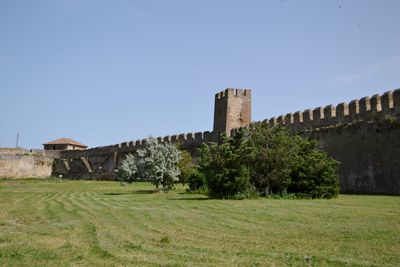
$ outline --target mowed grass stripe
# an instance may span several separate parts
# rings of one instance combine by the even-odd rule
[[[151,219],[151,218],[150,217],[150,219]]]
[[[157,229],[145,229],[145,232],[148,233],[157,233]],[[153,219],[155,218],[151,218],[151,216],[148,216],[144,215],[143,218],[145,218],[145,221],[151,220],[152,221],[157,221]],[[136,225],[134,220],[133,222],[134,223],[129,226],[135,228],[136,228],[137,224]],[[165,225],[171,225],[171,221],[165,221]],[[149,237],[146,237],[146,239],[149,239]],[[144,225],[149,225],[147,224],[141,224]],[[149,213],[150,215],[153,213]],[[158,242],[158,240],[155,241]],[[151,252],[153,252],[152,250]]]
[[[62,181],[55,180],[31,181],[0,181],[0,188],[0,246],[0,266],[17,265],[46,266],[50,265],[113,266],[161,266],[305,266],[304,255],[311,255],[316,266],[397,266],[400,247],[399,231],[400,202],[398,197],[364,196],[342,196],[333,200],[285,200],[263,199],[237,201],[231,200],[205,200],[207,196],[186,194],[182,188],[168,193],[153,193],[153,186],[145,182],[123,187],[116,182]]]
[[[158,238],[159,235],[156,230],[148,228],[149,223],[145,223],[145,221],[148,221],[147,210],[139,214],[141,214],[140,218],[146,218],[143,222],[141,220],[137,220],[137,216],[132,216],[133,215],[137,214],[137,212],[132,212],[126,211],[131,215],[131,219],[127,218],[124,216],[119,216],[117,223],[113,229],[102,227],[104,223],[104,217],[105,218],[115,217],[113,213],[113,209],[108,210],[104,210],[104,215],[102,218],[103,220],[97,220],[97,223],[100,224],[99,231],[103,230],[106,237],[102,244],[119,243],[115,240],[121,240],[120,236],[116,238],[109,233],[112,232],[115,234],[116,230],[131,235],[133,240],[139,238],[146,241],[152,245],[159,243],[161,238]],[[153,249],[148,249],[143,250],[142,248],[147,246],[130,243],[129,239],[121,239],[125,241],[122,244],[123,247],[132,248],[137,252],[130,256],[132,257],[126,257],[140,261],[153,262],[155,263],[159,260],[161,249],[156,247],[152,248],[154,246],[148,246]],[[100,198],[96,198],[96,204]],[[116,251],[120,251],[119,247]],[[141,253],[137,253],[138,250]]]

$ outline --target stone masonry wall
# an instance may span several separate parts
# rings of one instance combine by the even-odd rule
[[[23,149],[18,148],[14,149],[8,148],[2,149],[0,151],[0,178],[46,178],[51,176],[53,168],[52,169],[54,157],[59,157],[58,152],[48,153],[42,150],[35,150],[31,151]]]
[[[326,151],[330,156],[341,162],[339,169],[340,189],[342,193],[394,194],[400,196],[400,89],[369,97],[364,97],[358,100],[354,100],[349,103],[341,103],[335,107],[331,105],[283,115],[262,121],[272,126],[279,125],[285,125],[294,132],[306,137],[319,141],[322,150]]]
[[[339,170],[340,187],[341,193],[360,193],[400,195],[400,119],[389,118],[384,120],[368,122],[362,121],[335,127],[328,127],[302,133],[303,135],[319,141],[322,150],[326,151],[329,155],[341,162]]]
[[[334,106],[330,105],[283,115],[262,121],[271,125],[284,125],[294,132],[320,141],[322,149],[341,162],[339,173],[340,178],[341,192],[364,193],[395,194],[400,195],[399,182],[400,164],[399,160],[400,140],[400,133],[396,125],[399,121],[400,115],[400,89],[381,94],[363,98]],[[142,146],[144,140],[130,141],[119,144],[79,151],[62,151],[60,159],[55,159],[53,174],[62,174],[66,177],[85,179],[115,179],[115,171],[128,153],[132,153]],[[203,143],[218,142],[220,126],[226,127],[228,119],[224,120],[224,116],[228,114],[229,102],[223,97],[229,93],[235,94],[237,92],[229,89],[216,95],[216,101],[222,101],[215,110],[215,117],[219,125],[214,132],[201,132],[175,135],[156,138],[161,142],[178,143],[184,148],[193,152]],[[235,112],[237,117],[230,119],[236,121],[241,117],[236,113],[243,111],[243,105],[238,102],[238,108]],[[251,103],[244,105],[251,109]],[[230,133],[234,134],[235,128]],[[222,118],[218,117],[221,112]]]

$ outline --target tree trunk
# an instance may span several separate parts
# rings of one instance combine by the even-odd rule
[[[265,196],[269,196],[270,195],[270,191],[269,186],[266,186],[265,189]]]

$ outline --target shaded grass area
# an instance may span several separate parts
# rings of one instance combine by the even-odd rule
[[[204,195],[185,194],[182,187],[167,193],[158,193],[149,183],[139,183],[129,186],[121,186],[116,182],[38,180],[2,180],[0,184],[0,266],[72,266],[293,266],[306,266],[304,256],[311,256],[314,266],[400,266],[400,197],[381,196],[341,195],[338,199],[326,200],[281,200],[264,198],[249,200],[223,200],[209,199]]]

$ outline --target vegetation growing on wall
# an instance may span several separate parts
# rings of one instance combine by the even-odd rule
[[[398,117],[387,115],[384,119],[380,124],[381,127],[385,126],[384,125],[400,128],[400,119]]]

